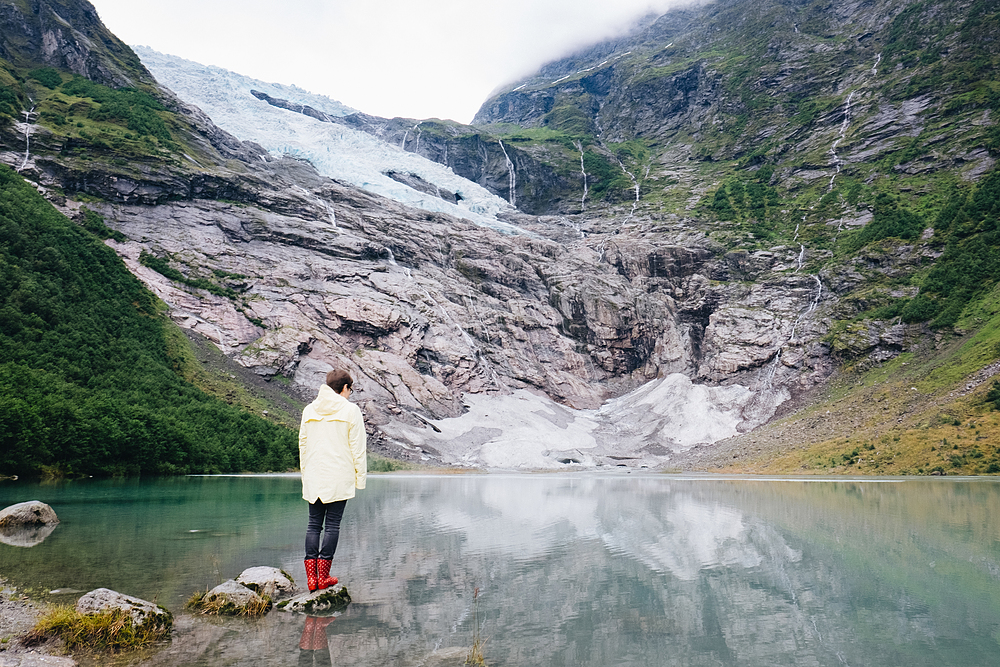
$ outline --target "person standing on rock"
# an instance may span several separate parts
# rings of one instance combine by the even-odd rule
[[[338,583],[338,578],[329,576],[332,560],[338,544],[341,519],[348,499],[355,497],[355,489],[365,489],[367,475],[366,432],[360,407],[348,401],[354,382],[347,370],[330,370],[315,400],[304,409],[299,431],[299,454],[304,498],[309,504],[309,517],[305,541],[305,566],[309,591],[328,588]]]

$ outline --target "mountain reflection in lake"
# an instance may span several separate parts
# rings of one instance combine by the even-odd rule
[[[375,476],[348,506],[333,570],[355,601],[331,622],[307,625],[306,617],[275,611],[258,621],[208,619],[184,613],[185,598],[253,565],[278,565],[304,583],[301,546],[306,512],[297,476],[190,478],[120,482],[80,482],[52,485],[0,484],[0,506],[37,498],[52,505],[63,522],[41,543],[29,548],[0,544],[0,574],[16,584],[44,590],[107,587],[163,603],[178,617],[171,645],[121,660],[120,664],[166,665],[461,665],[472,643],[474,615],[479,614],[488,665],[995,665],[1000,645],[1000,480],[773,480],[621,475],[468,475],[464,476]]]

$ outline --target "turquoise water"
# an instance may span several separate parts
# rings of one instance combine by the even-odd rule
[[[164,665],[409,665],[462,664],[473,641],[474,619],[478,619],[487,665],[1000,665],[1000,480],[849,480],[749,479],[621,475],[544,475],[372,476],[366,489],[348,504],[333,570],[355,598],[349,609],[305,640],[306,618],[276,611],[259,621],[209,619],[187,615],[182,606],[193,591],[207,589],[255,564],[282,567],[303,584],[302,545],[306,508],[296,476],[175,478],[159,480],[69,482],[49,485],[0,482],[0,507],[34,498],[51,504],[63,522],[38,545],[28,548],[0,544],[0,575],[35,593],[67,588],[84,591],[103,586],[164,604],[179,617],[171,645],[119,660],[123,664]],[[79,594],[55,593],[48,599],[70,602]]]

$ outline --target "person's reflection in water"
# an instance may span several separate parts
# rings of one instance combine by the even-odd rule
[[[331,666],[331,659],[325,627],[335,620],[334,616],[325,617],[307,616],[299,644],[300,653],[298,663],[299,667],[318,667]]]

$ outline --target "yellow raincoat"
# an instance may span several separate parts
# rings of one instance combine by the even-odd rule
[[[356,489],[365,489],[367,473],[366,433],[360,408],[335,392],[325,384],[320,387],[318,397],[303,410],[299,439],[300,468],[302,474],[303,498],[311,503],[317,500],[327,503],[354,498]]]

